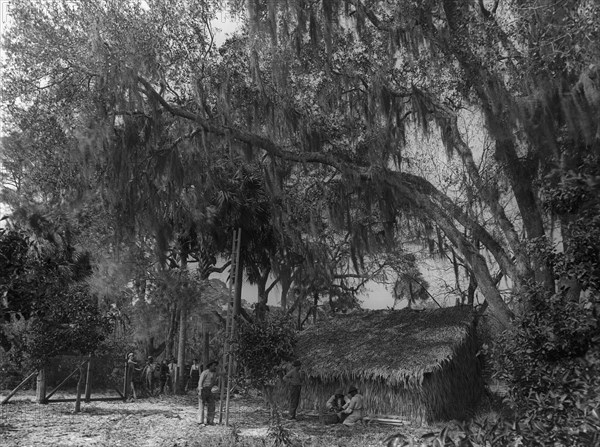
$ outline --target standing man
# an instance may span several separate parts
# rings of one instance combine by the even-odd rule
[[[284,376],[283,381],[289,385],[289,419],[294,420],[296,419],[296,412],[299,405],[300,399],[302,380],[302,376],[300,370],[301,363],[299,360],[295,360],[292,365],[292,369]]]
[[[133,400],[137,398],[136,392],[134,384],[134,376],[137,370],[138,372],[137,364],[134,359],[134,353],[130,352],[127,356],[126,369],[126,376],[125,383],[126,381],[125,392],[125,399],[129,400]]]
[[[198,363],[198,359],[193,359],[193,364],[191,365],[189,379],[188,377],[188,382],[186,385],[186,391],[191,388],[197,388],[200,372],[200,366]]]
[[[175,393],[177,376],[177,364],[174,357],[171,357],[171,359],[168,366],[169,367],[170,385],[170,389],[172,393]]]
[[[364,415],[363,410],[363,396],[360,394],[355,386],[351,386],[348,392],[351,397],[350,402],[345,405],[342,413],[347,414],[347,417],[343,420],[343,424],[348,426],[352,426],[357,423],[362,421]]]
[[[165,384],[166,386],[169,379],[169,368],[166,359],[163,359],[160,365],[159,373],[160,385],[160,389],[159,393],[162,394],[165,392]]]
[[[144,385],[150,396],[152,396],[154,391],[154,376],[156,367],[153,356],[148,356],[146,364],[142,374],[144,379]]]
[[[207,364],[207,368],[200,374],[198,383],[199,403],[199,423],[203,425],[204,421],[205,407],[206,409],[206,425],[214,425],[215,407],[215,397],[213,393],[212,388],[216,386],[218,381],[218,374],[216,370],[218,363],[217,361],[211,361]]]

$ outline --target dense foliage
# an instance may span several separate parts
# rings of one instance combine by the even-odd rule
[[[248,374],[248,379],[256,386],[261,388],[267,385],[273,385],[277,379],[281,377],[285,370],[287,364],[293,360],[296,335],[293,323],[287,315],[269,315],[264,321],[250,322],[241,319],[235,346],[235,352],[240,364]]]
[[[525,309],[515,323],[515,330],[495,340],[490,354],[497,379],[508,385],[508,394],[503,404],[507,407],[494,417],[471,421],[453,429],[446,429],[438,438],[441,445],[486,445],[511,446],[518,442],[528,446],[565,445],[597,445],[600,441],[600,296],[598,269],[600,246],[598,165],[596,156],[591,155],[583,158],[576,169],[565,172],[554,172],[544,180],[544,205],[557,216],[570,238],[559,250],[544,240],[537,241],[529,247],[551,267],[559,286],[553,294],[537,284],[531,284],[517,299],[517,305]]]
[[[47,239],[23,230],[11,229],[1,229],[0,234],[0,290],[3,297],[1,335],[5,351],[13,348],[14,355],[20,359],[27,358],[31,364],[40,365],[52,357],[61,354],[89,355],[96,350],[111,328],[111,318],[98,307],[97,299],[90,294],[88,286],[84,281],[91,271],[88,257],[84,254],[78,254],[63,240],[63,245],[55,238]]]
[[[530,248],[537,252],[551,267],[560,286],[558,292],[550,293],[538,285],[531,285],[517,301],[527,310],[516,321],[516,328],[496,341],[493,358],[497,378],[509,384],[509,394],[505,402],[512,414],[503,418],[468,424],[462,428],[462,435],[471,441],[494,440],[494,445],[511,445],[518,439],[526,445],[538,446],[553,445],[597,445],[600,441],[600,296],[598,269],[600,248],[599,225],[598,165],[595,156],[585,157],[577,170],[564,173],[562,177],[550,176],[545,185],[545,205],[555,212],[570,235],[569,242],[559,251],[540,240]]]

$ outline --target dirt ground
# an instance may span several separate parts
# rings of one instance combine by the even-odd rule
[[[74,413],[74,402],[40,405],[35,403],[33,392],[21,392],[12,398],[8,404],[0,406],[0,446],[167,446],[224,446],[234,444],[234,434],[241,439],[252,438],[257,441],[254,445],[273,445],[273,439],[268,435],[269,423],[269,414],[260,398],[239,397],[232,400],[229,425],[202,426],[197,423],[197,397],[191,393],[186,396],[167,396],[139,399],[133,402],[111,401],[107,402],[95,401],[89,403],[81,402],[81,413]],[[341,425],[321,425],[317,417],[300,413],[297,421],[283,421],[282,426],[292,434],[298,445],[307,446],[382,446],[382,440],[392,434],[400,432],[420,436],[433,429],[425,427],[395,426],[371,424],[349,428]],[[56,398],[74,396],[64,394]]]

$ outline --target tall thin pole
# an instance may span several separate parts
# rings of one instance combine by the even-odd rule
[[[237,277],[238,257],[237,253],[238,251],[238,230],[234,230],[233,235],[231,257],[231,265],[229,283],[229,290],[226,323],[223,356],[223,365],[228,367],[229,343],[229,339],[233,316],[233,289],[236,277]],[[223,409],[223,405],[225,401],[225,387],[229,386],[222,379],[221,383],[220,396],[219,423],[222,423]]]
[[[227,374],[226,387],[227,385],[226,400],[226,426],[230,425],[229,424],[229,408],[231,387],[230,384],[233,366],[233,358],[232,351],[231,347],[235,339],[236,329],[236,318],[238,315],[234,312],[232,316],[231,323],[230,334],[231,338],[231,342],[229,345],[229,353]],[[236,246],[236,273],[238,273],[237,269],[239,268],[240,261],[241,241],[241,237],[242,231],[240,227],[238,230]],[[236,275],[236,290],[238,287],[239,275]],[[235,305],[234,308],[235,311]]]

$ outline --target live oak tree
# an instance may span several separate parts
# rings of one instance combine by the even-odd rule
[[[597,150],[598,92],[597,67],[588,65],[597,61],[597,39],[585,40],[583,36],[598,36],[591,18],[598,15],[597,6],[588,2],[576,2],[557,9],[542,2],[535,8],[512,3],[497,5],[492,12],[477,4],[457,4],[453,2],[393,3],[331,2],[282,10],[272,3],[251,2],[254,36],[264,32],[279,44],[267,55],[256,50],[254,65],[267,67],[257,74],[257,85],[267,85],[280,96],[264,94],[279,106],[283,116],[290,116],[289,102],[303,101],[314,92],[308,104],[324,114],[295,115],[297,127],[310,121],[310,131],[317,129],[322,133],[305,135],[303,150],[291,154],[276,140],[276,129],[271,129],[269,142],[258,141],[254,143],[273,155],[305,162],[312,161],[337,167],[348,183],[365,183],[367,187],[377,185],[393,198],[385,202],[392,209],[395,201],[407,203],[440,228],[467,263],[496,316],[506,323],[511,315],[496,289],[488,264],[476,248],[480,243],[494,256],[496,264],[518,289],[533,278],[553,289],[553,279],[546,264],[526,250],[523,242],[547,236],[546,216],[537,199],[537,180],[562,162],[573,163],[584,150]],[[413,124],[427,133],[439,135],[449,153],[455,153],[463,163],[480,205],[493,220],[486,228],[424,178],[415,176],[401,165],[404,134]],[[483,117],[488,135],[493,141],[494,161],[500,174],[493,182],[485,182],[472,149],[465,141],[457,122],[463,107],[476,107]],[[564,24],[590,45],[575,52],[567,51],[574,35],[558,34],[556,51],[550,51],[550,33],[523,24],[544,21],[545,29],[558,32],[557,21]],[[298,70],[311,80],[298,89]],[[519,211],[515,217],[507,218],[507,202]],[[355,130],[354,150],[344,139]],[[305,53],[312,62],[299,67],[298,61]],[[515,14],[519,19],[513,30],[508,19]],[[538,44],[549,42],[543,52],[538,51]],[[364,144],[362,138],[372,135],[372,142]],[[577,29],[580,17],[586,26]],[[516,229],[523,225],[524,235]],[[529,60],[525,54],[537,55]]]
[[[80,136],[83,159],[107,164],[104,186],[114,207],[130,218],[141,211],[159,211],[169,198],[181,198],[192,154],[236,151],[271,167],[272,184],[281,184],[276,162],[294,165],[297,175],[311,178],[317,167],[326,173],[319,178],[332,198],[331,206],[319,218],[353,229],[352,250],[367,253],[372,235],[383,233],[391,241],[401,215],[411,215],[434,224],[464,263],[498,320],[508,326],[512,313],[496,286],[495,268],[518,290],[534,279],[550,290],[555,287],[553,273],[545,259],[528,249],[529,241],[551,240],[552,213],[541,208],[539,184],[549,172],[562,173],[578,164],[585,152],[598,152],[599,71],[598,66],[598,4],[590,1],[570,1],[555,5],[544,0],[532,2],[384,1],[248,2],[249,19],[238,35],[216,52],[210,23],[216,4],[190,1],[175,9],[167,0],[140,3],[80,2],[76,9],[49,2],[43,11],[26,1],[14,9],[15,23],[5,46],[10,60],[8,102],[13,109],[37,96],[40,89],[49,90],[53,112],[69,116],[64,125]],[[467,206],[406,163],[407,137],[415,131],[440,140],[447,152],[461,162],[475,206]],[[481,148],[466,139],[459,120],[467,108],[481,116],[493,156],[482,163]],[[347,212],[347,204],[375,212],[381,219],[377,227],[361,225],[358,213]],[[576,278],[557,278],[577,289]],[[162,215],[149,220],[164,229]],[[560,229],[568,225],[568,217],[561,216]],[[175,216],[179,202],[173,201],[171,209]],[[330,189],[327,179],[336,180]]]

